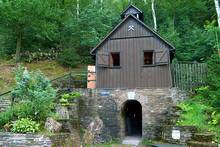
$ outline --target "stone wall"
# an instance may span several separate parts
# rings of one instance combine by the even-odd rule
[[[162,139],[162,133],[161,126],[169,124],[169,125],[173,125],[171,120],[175,120],[176,114],[171,111],[177,102],[181,101],[187,97],[186,93],[175,88],[153,88],[151,89],[97,89],[93,90],[85,89],[74,89],[74,91],[79,91],[84,95],[79,99],[78,104],[67,108],[69,112],[67,119],[61,120],[60,121],[63,125],[63,131],[68,133],[70,137],[64,136],[56,136],[28,135],[21,135],[19,140],[17,137],[19,136],[7,134],[3,137],[1,137],[0,143],[6,144],[9,143],[17,142],[17,145],[27,142],[27,143],[33,143],[33,146],[41,146],[37,144],[45,144],[45,146],[53,144],[53,143],[58,144],[57,146],[63,142],[68,145],[70,142],[65,142],[72,139],[70,134],[74,134],[74,129],[77,129],[77,132],[85,132],[85,130],[96,130],[91,128],[91,126],[95,126],[100,124],[94,124],[97,117],[100,118],[103,125],[96,132],[92,132],[93,142],[98,143],[109,141],[114,138],[122,138],[126,135],[125,132],[125,122],[124,117],[122,112],[126,102],[132,100],[138,101],[142,107],[142,137],[149,139]],[[76,140],[79,141],[84,137],[79,134]],[[61,114],[63,109],[59,108],[60,112]]]
[[[197,130],[195,127],[191,126],[163,126],[162,135],[162,140],[163,140],[170,143],[186,144],[187,142],[192,140],[193,138],[194,133],[198,131]],[[172,135],[172,131],[174,130],[178,130],[180,133],[180,139],[173,139]]]
[[[80,145],[79,138],[77,134],[68,134],[68,133],[49,135],[45,135],[27,134],[21,134],[5,133],[1,133],[0,136],[0,146],[3,147],[43,147],[53,147],[51,146],[58,147],[72,147],[76,146],[76,147]]]
[[[168,119],[167,120],[168,115],[172,115],[168,111],[178,102],[186,99],[187,95],[183,92],[175,88],[169,89],[171,88],[154,88],[150,89],[98,89],[87,91],[83,91],[83,96],[79,103],[79,114],[82,125],[86,129],[96,116],[98,116],[103,120],[104,126],[102,131],[103,133],[99,135],[103,137],[103,142],[111,138],[123,138],[125,135],[125,126],[122,110],[126,101],[131,100],[135,100],[139,102],[142,106],[142,136],[149,139],[154,139],[158,138],[163,134],[159,134],[160,130],[160,126],[166,124]]]
[[[4,96],[0,97],[0,112],[2,112],[11,106],[11,99],[8,97],[2,97]]]
[[[3,133],[1,134],[0,135],[0,146],[5,147],[12,147],[14,146],[19,147],[23,147],[40,146],[51,147],[52,145],[52,143],[48,136],[46,137],[42,135],[23,134],[15,134]]]

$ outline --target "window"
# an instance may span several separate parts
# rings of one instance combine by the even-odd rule
[[[144,51],[144,65],[149,65],[153,64],[153,51]]]
[[[116,66],[120,66],[120,53],[118,52],[112,52],[110,55],[110,65],[114,67]]]

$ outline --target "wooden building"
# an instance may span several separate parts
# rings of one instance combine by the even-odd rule
[[[175,49],[170,43],[163,38],[155,31],[147,26],[143,21],[143,12],[131,4],[130,6],[125,9],[121,15],[122,21],[100,42],[95,48],[91,50],[91,54],[96,56],[96,88],[127,88],[131,89],[138,88],[156,88],[171,87],[172,83],[170,67],[170,63],[173,57]]]

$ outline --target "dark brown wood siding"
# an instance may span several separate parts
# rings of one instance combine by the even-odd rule
[[[144,65],[143,58],[144,51],[150,50],[155,52],[153,53],[166,51],[165,54],[166,54],[163,58],[169,58],[169,50],[168,46],[140,24],[131,18],[122,25],[118,29],[115,33],[111,35],[109,39],[98,48],[96,54],[116,52],[120,52],[120,62],[121,68],[116,68],[104,67],[96,66],[97,80],[97,85],[96,83],[97,88],[137,88],[141,87],[147,88],[152,87],[167,87],[171,86],[171,74],[170,70],[169,59],[167,59],[168,64],[162,65],[157,65],[148,67],[142,66]],[[128,31],[128,25],[134,25],[135,31]],[[154,56],[154,58],[161,58],[158,56]]]

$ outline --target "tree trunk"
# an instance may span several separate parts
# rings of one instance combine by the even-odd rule
[[[77,19],[79,17],[79,13],[80,9],[79,0],[77,0],[77,5],[76,9],[77,13]]]
[[[16,32],[16,50],[15,61],[17,64],[20,60],[21,45],[22,39],[22,32],[20,28],[18,28]]]
[[[152,13],[154,25],[154,30],[157,31],[157,23],[155,10],[154,5],[154,0],[151,0],[151,5],[152,3],[151,7],[152,5],[151,9],[152,7]]]
[[[218,25],[220,28],[220,11],[219,0],[214,0],[215,4],[215,6],[217,14]]]
[[[101,6],[101,11],[103,8],[103,0],[100,0]]]
[[[214,0],[215,4],[216,12],[217,14],[218,26],[220,29],[220,11],[219,0]],[[216,31],[216,35],[217,45],[217,47],[219,43],[218,42],[218,35]],[[218,47],[218,54],[220,58],[220,50]]]

